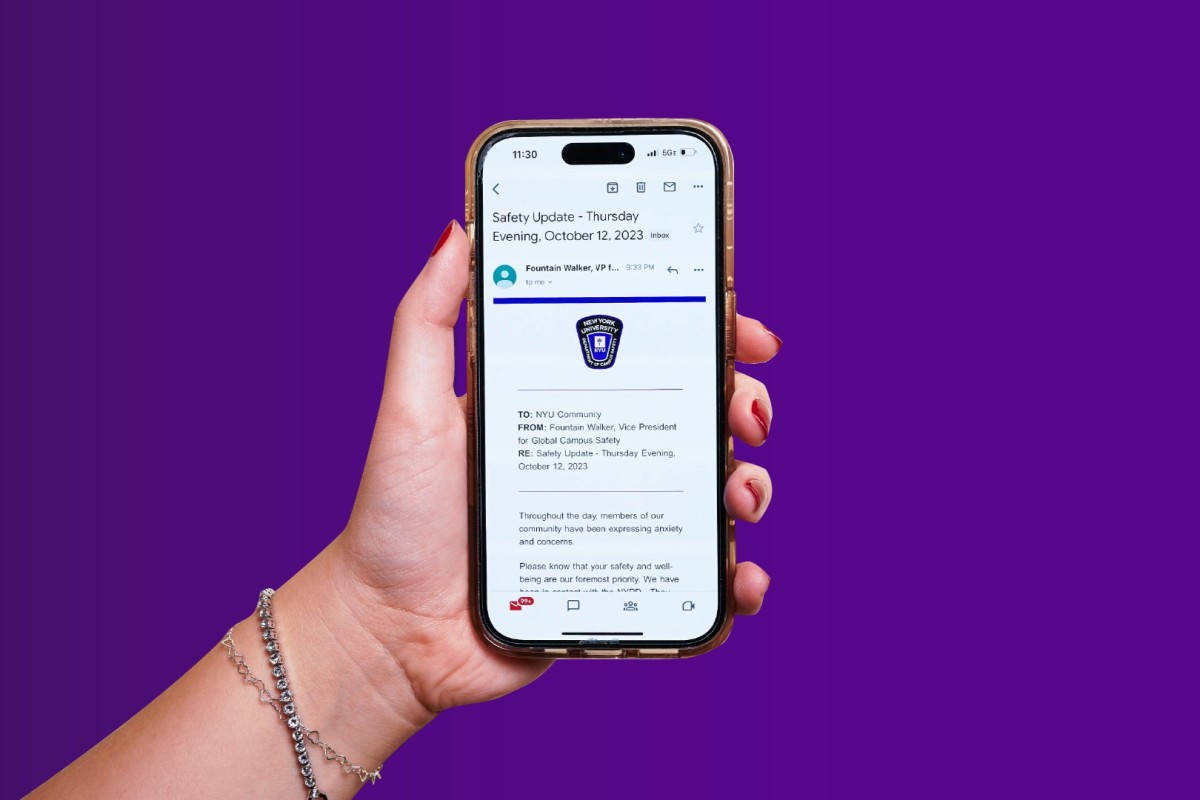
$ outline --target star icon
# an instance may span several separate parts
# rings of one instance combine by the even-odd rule
[[[694,225],[693,229],[695,233],[702,233],[704,226],[699,223]]]

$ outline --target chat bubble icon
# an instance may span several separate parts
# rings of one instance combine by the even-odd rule
[[[567,611],[580,610],[580,601],[576,599],[569,599],[567,602]]]

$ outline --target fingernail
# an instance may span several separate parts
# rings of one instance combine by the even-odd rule
[[[451,220],[447,225],[438,240],[429,257],[431,258],[436,255],[451,235],[455,225],[455,221]]]
[[[746,483],[747,489],[751,492],[755,500],[755,504],[754,511],[759,511],[762,507],[765,494],[764,488],[757,480],[751,480]]]
[[[768,436],[769,430],[769,425],[768,420],[758,399],[755,399],[752,403],[751,412],[754,417],[762,429],[764,437]]]
[[[780,349],[782,346],[782,342],[781,338],[765,326],[763,326],[763,331],[773,338],[777,345],[777,349]]]

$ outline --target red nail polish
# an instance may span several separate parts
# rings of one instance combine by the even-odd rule
[[[763,326],[763,331],[773,338],[777,345],[777,349],[782,348],[782,341],[780,337],[770,330]]]
[[[760,405],[760,401],[756,399],[752,402],[751,411],[752,414],[762,429],[765,438],[769,432],[769,425],[766,417]]]
[[[451,220],[443,231],[438,240],[429,257],[432,258],[441,248],[449,238],[455,226],[455,221]]]
[[[759,490],[755,488],[753,481],[748,481],[746,484],[747,489],[751,492],[755,500],[755,510],[758,510],[762,504],[762,496]]]

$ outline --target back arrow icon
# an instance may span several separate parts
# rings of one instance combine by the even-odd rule
[[[671,266],[669,266],[666,270],[670,273],[674,273],[678,274],[678,270]]]
[[[499,183],[497,183],[492,187],[492,191],[496,194],[499,195],[498,189]]]

